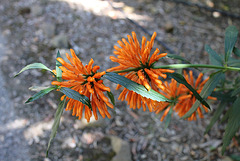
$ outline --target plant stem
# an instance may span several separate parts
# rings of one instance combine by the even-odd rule
[[[218,69],[222,69],[236,71],[240,71],[240,68],[232,67],[225,67],[212,65],[202,64],[172,64],[172,65],[156,66],[152,68],[155,69],[161,69],[159,68],[164,69],[173,68],[177,69],[186,68],[205,68]]]
[[[174,69],[191,68],[203,68],[218,69],[227,70],[236,71],[240,71],[240,68],[235,67],[231,67],[225,66],[227,67],[219,66],[203,64],[171,64],[171,65],[155,66],[151,67],[154,69]],[[122,73],[126,72],[137,71],[143,68],[139,67],[137,68],[131,68],[119,71],[114,71],[114,73]]]

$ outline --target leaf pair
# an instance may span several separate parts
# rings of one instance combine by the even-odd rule
[[[237,48],[235,46],[237,39],[238,35],[238,31],[236,27],[234,26],[230,26],[226,29],[225,36],[225,42],[224,61],[223,58],[208,45],[205,45],[205,49],[209,55],[210,63],[214,65],[221,66],[227,65],[227,64],[231,65],[232,64],[228,61],[231,61],[231,57],[229,56],[233,53],[232,52],[239,57],[240,57],[240,50]],[[239,60],[238,63],[240,63]]]

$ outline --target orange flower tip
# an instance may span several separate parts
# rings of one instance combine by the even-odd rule
[[[108,87],[107,86],[105,90],[109,92],[111,92],[110,88]]]
[[[57,60],[62,64],[66,63],[65,62],[61,57],[58,57]]]
[[[162,76],[165,80],[167,77],[167,75],[166,74],[162,74]]]
[[[94,78],[89,76],[87,79],[88,82],[92,82],[96,80]]]
[[[147,90],[150,91],[151,89],[151,87],[147,84],[144,85]]]
[[[70,49],[70,51],[72,55],[72,56],[76,56],[76,55],[73,49]]]
[[[152,36],[154,39],[157,35],[157,33],[155,31]]]
[[[160,55],[164,57],[167,56],[167,53],[161,53]]]
[[[100,66],[94,66],[92,69],[92,71],[95,73],[99,68],[100,70]]]
[[[61,83],[57,81],[52,81],[51,84],[54,85],[59,85]]]
[[[70,48],[70,52],[74,52],[74,50]]]

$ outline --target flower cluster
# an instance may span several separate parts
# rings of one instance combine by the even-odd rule
[[[80,102],[76,100],[67,97],[68,102],[66,110],[73,110],[72,115],[78,116],[81,120],[84,107],[85,107],[85,118],[89,122],[93,112],[93,114],[96,120],[98,120],[97,109],[104,119],[106,115],[109,119],[111,117],[107,109],[107,106],[113,109],[113,105],[109,102],[107,97],[105,96],[103,92],[106,91],[110,92],[110,88],[105,86],[104,86],[103,82],[101,78],[105,73],[105,71],[97,73],[97,70],[101,68],[98,66],[93,66],[94,62],[92,58],[87,65],[83,66],[81,61],[76,55],[72,49],[71,50],[72,59],[68,53],[66,53],[67,58],[70,62],[69,64],[61,58],[56,59],[63,65],[59,67],[63,72],[62,75],[62,79],[67,80],[63,82],[53,81],[51,85],[57,85],[61,87],[69,87],[83,95],[87,96],[91,101],[92,109]],[[61,99],[62,99],[66,96],[64,95]]]
[[[166,80],[164,83],[166,87],[161,94],[162,94],[167,98],[172,100],[174,102],[168,103],[170,102],[160,102],[156,104],[155,109],[154,109],[157,114],[163,111],[164,111],[161,120],[162,121],[168,113],[171,108],[181,117],[185,115],[190,109],[195,102],[196,98],[193,94],[185,85],[181,84],[177,84],[176,80],[172,79],[171,78],[171,82],[169,84]],[[189,75],[185,70],[184,72],[184,76],[186,80],[199,94],[202,90],[204,85],[208,80],[210,78],[208,78],[203,81],[202,80],[203,75],[201,72],[195,82],[194,80],[193,73],[194,72],[190,71],[189,70]],[[205,106],[201,104],[202,108],[199,106],[195,112],[188,118],[189,121],[194,120],[196,120],[196,116],[198,113],[199,118],[203,118],[202,109],[206,112],[208,112],[208,108]],[[216,100],[216,98],[214,97],[209,96],[208,99]]]
[[[153,33],[151,40],[146,42],[146,38],[144,37],[142,38],[141,47],[135,33],[136,32],[132,32],[132,37],[128,34],[128,42],[123,37],[122,41],[117,41],[121,48],[114,46],[115,50],[114,53],[118,57],[111,56],[110,59],[114,62],[120,63],[118,66],[108,69],[109,72],[116,71],[127,70],[133,68],[137,69],[136,70],[129,72],[118,73],[121,75],[125,75],[125,77],[144,86],[149,91],[151,88],[156,91],[166,89],[159,77],[166,79],[167,75],[163,73],[169,72],[173,74],[174,70],[164,69],[154,69],[153,66],[160,58],[165,57],[168,53],[163,53],[159,54],[159,49],[157,48],[151,56],[151,50],[154,44],[154,40],[156,36],[156,32]],[[138,94],[125,88],[120,95],[118,99],[124,101],[122,100],[126,100],[130,104],[130,108],[140,108],[142,105],[145,112],[147,106],[150,112],[153,111],[155,101],[145,98]],[[117,88],[118,89],[122,86],[118,85]]]
[[[151,54],[152,49],[154,44],[154,40],[156,36],[156,32],[153,33],[150,41],[147,41],[145,37],[142,37],[141,46],[138,40],[135,32],[132,32],[132,36],[128,35],[128,41],[123,38],[122,41],[118,41],[119,47],[114,45],[114,54],[118,57],[110,56],[110,59],[114,62],[119,63],[119,65],[107,70],[109,72],[116,72],[125,77],[135,82],[144,86],[148,91],[153,90],[163,95],[173,102],[158,102],[144,97],[137,93],[126,88],[123,89],[118,99],[122,101],[126,100],[130,108],[134,109],[143,107],[144,112],[148,108],[150,112],[154,111],[156,113],[164,112],[161,121],[166,117],[171,108],[181,117],[188,112],[196,100],[196,98],[190,90],[184,84],[178,84],[173,78],[170,83],[161,80],[168,78],[167,77],[166,73],[173,73],[175,70],[156,68],[153,65],[168,54],[166,53],[160,53],[158,48]],[[61,58],[56,59],[63,65],[59,67],[62,71],[62,77],[65,81],[61,82],[53,80],[52,85],[56,85],[62,87],[68,87],[88,97],[92,105],[92,109],[78,101],[67,97],[68,102],[67,105],[66,110],[72,110],[72,115],[77,115],[81,120],[83,111],[85,109],[85,118],[89,121],[93,112],[94,118],[98,120],[97,109],[104,119],[106,115],[109,119],[111,117],[106,106],[113,108],[113,106],[103,92],[106,91],[110,92],[110,88],[105,86],[101,77],[107,73],[105,72],[96,72],[101,68],[98,66],[93,66],[94,62],[92,58],[89,63],[84,66],[81,61],[71,48],[71,52],[72,58],[67,52],[66,55],[70,63],[68,63]],[[204,85],[208,79],[202,81],[203,74],[199,73],[199,75],[195,82],[191,70],[188,75],[184,70],[184,76],[187,82],[199,93],[200,93]],[[206,106],[202,105],[187,119],[190,120],[196,120],[196,115],[198,114],[200,118],[203,118],[202,110],[208,111]],[[207,98],[215,100],[215,98],[210,96]],[[118,85],[116,89],[119,89],[122,85]],[[64,95],[62,99],[66,96]]]

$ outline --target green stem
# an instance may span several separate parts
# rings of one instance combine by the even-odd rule
[[[205,68],[218,69],[222,69],[236,71],[240,71],[240,68],[232,67],[225,67],[212,65],[202,64],[172,64],[172,65],[156,66],[152,68],[155,69],[161,69],[159,68],[163,69],[176,68],[174,69],[189,68]]]
[[[240,68],[235,67],[231,67],[225,66],[226,67],[220,66],[211,65],[203,64],[171,64],[171,65],[155,66],[151,67],[154,69],[174,69],[191,68],[203,68],[218,69],[227,70],[236,71],[240,71]],[[143,68],[139,67],[137,68],[131,68],[119,71],[114,71],[114,73],[121,73],[133,71],[137,71]]]

